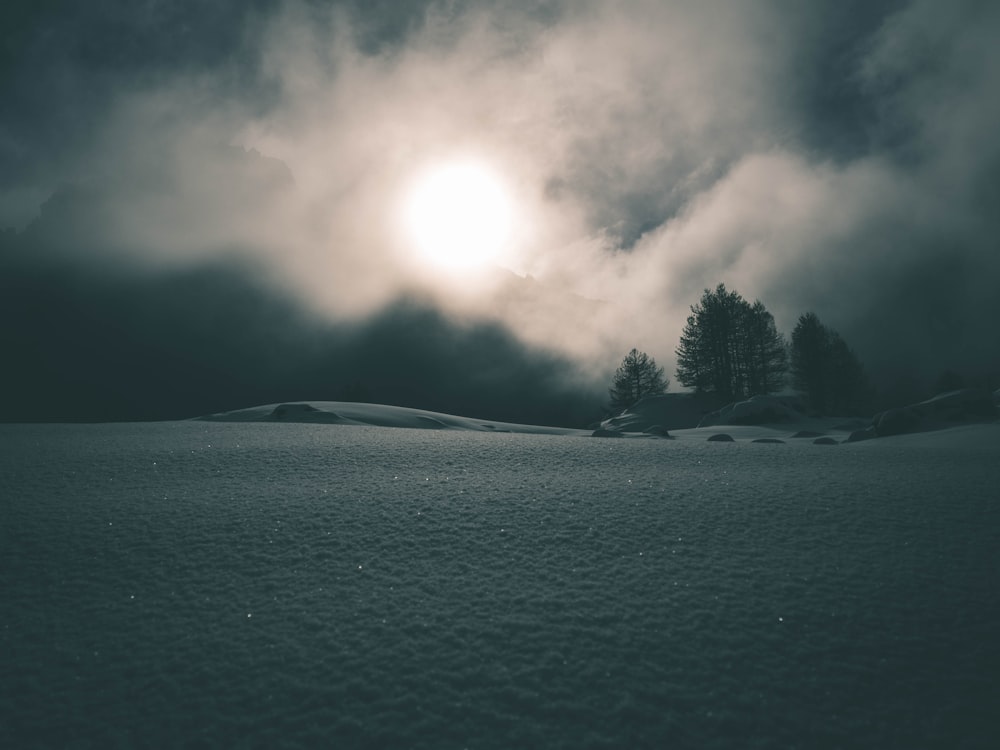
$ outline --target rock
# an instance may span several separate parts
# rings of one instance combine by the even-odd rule
[[[876,435],[882,437],[902,434],[916,430],[921,420],[911,407],[905,407],[891,409],[876,415],[872,422]]]
[[[722,433],[720,434],[715,434],[706,439],[711,442],[735,442],[733,437],[727,434]]]
[[[872,439],[878,436],[873,425],[861,430],[857,430],[851,433],[850,434],[845,442],[852,443]]]
[[[751,442],[756,443],[779,444],[784,444],[783,440],[776,438],[758,438],[751,441]]]
[[[735,402],[708,414],[699,423],[700,427],[719,425],[758,425],[797,421],[803,417],[804,409],[801,400],[796,397],[786,397],[758,395],[744,401]]]
[[[300,416],[304,414],[309,414],[320,411],[309,404],[303,403],[292,404],[284,403],[275,407],[271,413],[271,417],[275,419],[282,420],[291,417]]]
[[[813,443],[819,445],[837,445],[838,441],[831,437],[826,436],[822,437],[819,437],[814,440]]]
[[[874,416],[873,425],[879,437],[938,429],[956,424],[996,420],[1000,412],[994,402],[994,395],[982,388],[968,388],[943,393],[925,401],[901,408],[891,409]]]
[[[658,425],[653,425],[647,428],[643,431],[644,433],[661,437],[673,439],[667,429],[657,424]]]
[[[978,421],[982,419],[994,419],[999,415],[994,395],[982,388],[967,388],[938,395],[913,407],[921,410],[930,416],[950,422],[959,421]]]
[[[681,393],[644,397],[621,413],[592,426],[588,429],[612,429],[627,432],[647,432],[649,427],[656,425],[668,430],[695,428],[707,413],[722,406],[719,399],[710,394]]]
[[[623,434],[619,431],[600,428],[593,431],[591,437],[608,438],[622,438]]]
[[[841,431],[852,431],[864,429],[871,424],[870,420],[856,419],[851,419],[842,423],[835,425],[830,429]]]

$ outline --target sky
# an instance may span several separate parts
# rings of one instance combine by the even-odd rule
[[[949,368],[972,376],[999,375],[1000,191],[999,6],[986,0],[861,2],[582,0],[531,3],[434,1],[74,2],[13,0],[0,9],[0,229],[6,288],[35,289],[3,304],[3,342],[22,362],[7,386],[80,388],[73,371],[88,355],[59,359],[39,351],[100,334],[106,366],[94,369],[92,399],[123,390],[121,358],[161,373],[171,363],[202,364],[226,380],[254,381],[241,397],[303,390],[308,383],[369,384],[374,397],[430,408],[459,405],[506,419],[517,400],[566,405],[555,418],[581,413],[584,394],[601,394],[614,367],[632,346],[647,351],[673,376],[675,347],[691,305],[719,282],[765,304],[786,336],[808,310],[844,336],[882,388],[913,389]],[[507,197],[508,220],[493,267],[446,269],[422,257],[403,217],[410,192],[423,176],[455,162],[478,164]],[[261,354],[279,339],[284,371]],[[338,364],[317,365],[309,347],[325,349]],[[447,388],[433,356],[452,361]],[[455,404],[448,394],[481,393]],[[266,322],[255,310],[282,310]],[[135,414],[120,403],[109,414]]]

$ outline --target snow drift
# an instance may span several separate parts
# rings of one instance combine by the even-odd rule
[[[880,437],[938,429],[956,424],[994,421],[999,414],[994,395],[983,389],[967,388],[943,393],[922,402],[905,407],[887,410],[878,414],[873,418],[872,427],[876,435]]]
[[[330,401],[304,402],[271,404],[212,414],[197,418],[202,421],[223,422],[278,422],[359,425],[418,429],[461,430],[483,432],[510,432],[534,434],[567,435],[587,435],[588,431],[565,428],[482,420],[407,407],[379,404]]]

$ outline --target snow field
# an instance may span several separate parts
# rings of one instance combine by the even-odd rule
[[[549,747],[992,746],[1000,735],[994,713],[1000,605],[995,597],[1000,536],[996,424],[836,446],[707,443],[703,440],[632,440],[327,425],[190,423],[0,426],[0,588],[4,593],[0,670],[0,744],[6,747],[160,744],[372,747]]]

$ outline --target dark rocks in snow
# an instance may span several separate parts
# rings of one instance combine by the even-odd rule
[[[869,439],[929,431],[966,423],[995,421],[1000,415],[1000,409],[995,402],[995,395],[984,389],[967,388],[940,394],[922,402],[892,409],[876,414],[868,426],[851,432],[846,442],[856,442]]]
[[[984,389],[976,388],[968,388],[939,395],[916,406],[919,412],[921,407],[927,407],[936,417],[949,421],[976,421],[996,419],[1000,414],[994,395]]]
[[[278,420],[282,420],[291,417],[298,416],[320,411],[309,404],[303,403],[284,403],[275,407],[271,413],[271,417]]]
[[[646,428],[643,432],[647,434],[654,435],[660,437],[673,439],[666,428],[658,424]]]
[[[620,414],[593,426],[592,429],[602,428],[618,430],[626,432],[647,432],[651,426],[659,426],[668,430],[687,429],[697,427],[706,414],[720,406],[719,399],[710,394],[680,393],[672,393],[656,396],[648,396],[641,399]]]
[[[830,429],[842,431],[852,431],[864,429],[870,424],[870,420],[858,419],[852,419],[834,426]]]
[[[787,396],[768,396],[758,395],[743,401],[731,403],[705,416],[698,425],[702,427],[720,425],[757,425],[793,422],[801,420],[805,413],[804,407],[799,397]]]
[[[871,422],[877,436],[882,437],[938,429],[956,424],[973,422],[992,421],[998,418],[998,408],[991,393],[984,389],[968,388],[940,394],[923,402],[904,407],[891,409],[876,415]]]
[[[620,438],[624,437],[622,432],[615,430],[611,430],[600,428],[593,431],[591,437],[608,438]]]
[[[758,438],[750,441],[754,443],[779,444],[784,444],[785,441],[777,438]]]
[[[723,433],[715,434],[706,439],[709,442],[735,442],[733,437],[731,435]]]
[[[343,418],[335,412],[318,408],[306,403],[283,403],[275,407],[267,417],[265,421],[283,421],[301,423],[334,424],[344,422]]]
[[[872,439],[878,436],[873,425],[868,427],[862,430],[856,430],[850,433],[850,434],[845,442],[852,443]]]
[[[837,445],[838,441],[832,437],[825,436],[819,437],[814,440],[812,444],[821,445]]]
[[[919,416],[909,407],[901,407],[888,410],[877,415],[872,422],[877,436],[882,437],[901,434],[916,431],[920,422]]]

